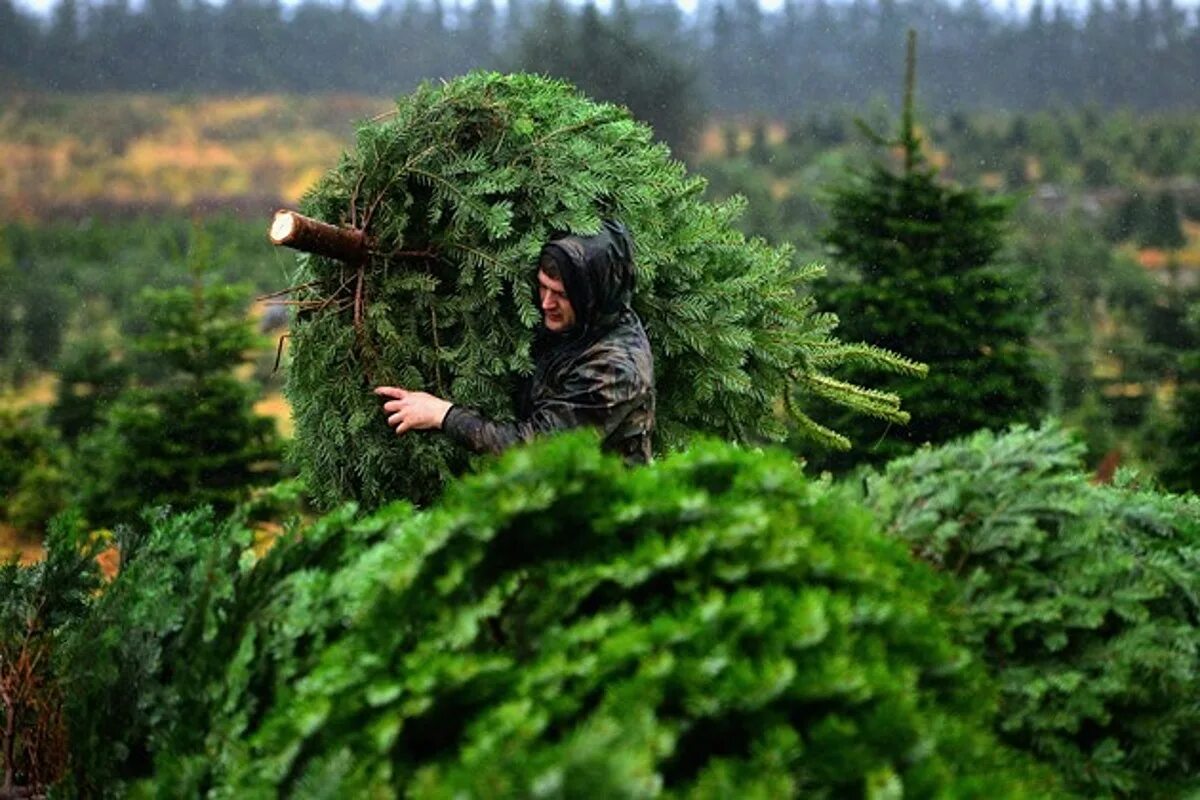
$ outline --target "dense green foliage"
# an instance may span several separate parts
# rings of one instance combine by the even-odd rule
[[[48,425],[38,410],[15,411],[0,407],[0,522],[25,531],[41,530],[49,519],[65,507],[69,493],[68,480],[68,452],[54,428]]]
[[[394,437],[370,388],[387,384],[425,390],[498,418],[511,420],[516,383],[532,370],[530,346],[539,317],[532,291],[537,253],[553,231],[596,232],[602,217],[620,218],[633,231],[638,276],[634,302],[654,348],[658,406],[658,444],[669,450],[699,431],[737,440],[779,439],[784,431],[774,406],[786,403],[800,432],[830,446],[849,446],[845,438],[802,413],[792,395],[817,395],[836,405],[903,423],[898,397],[841,382],[830,375],[846,363],[919,375],[922,367],[878,348],[840,342],[831,335],[837,318],[819,312],[805,290],[819,268],[795,269],[791,249],[746,239],[732,227],[741,205],[702,201],[703,180],[692,177],[621,108],[591,102],[562,83],[537,77],[478,73],[401,98],[393,116],[361,127],[356,148],[312,190],[304,205],[310,216],[363,229],[374,239],[371,261],[358,269],[317,257],[301,257],[298,294],[304,308],[294,328],[287,390],[296,418],[296,455],[311,491],[324,504],[352,498],[372,506],[398,496],[426,502],[465,458],[460,449],[437,435]]]
[[[207,504],[228,511],[253,485],[271,479],[279,453],[273,421],[253,412],[254,391],[232,373],[255,338],[243,314],[246,287],[205,285],[203,274],[210,257],[201,238],[189,253],[194,285],[169,289],[146,289],[139,293],[130,360],[139,372],[137,384],[122,391],[105,411],[97,426],[80,441],[75,462],[88,467],[78,475],[76,497],[91,524],[104,526],[134,519],[143,506],[164,504],[184,508]]]
[[[653,796],[1045,796],[1054,785],[1022,767],[983,734],[991,706],[974,666],[929,608],[936,577],[873,527],[868,515],[829,485],[809,483],[784,453],[758,453],[709,442],[636,471],[599,452],[594,437],[578,432],[508,454],[496,467],[457,483],[438,505],[420,514],[399,503],[362,518],[346,507],[281,541],[257,564],[243,554],[249,534],[200,513],[158,520],[75,637],[66,661],[77,681],[70,711],[83,776],[118,794],[153,761],[158,770],[144,795],[247,797]]]
[[[47,556],[36,564],[21,566],[15,558],[0,562],[0,717],[5,721],[0,731],[0,785],[7,789],[14,786],[36,792],[61,779],[67,766],[69,740],[62,712],[63,695],[67,692],[53,658],[71,624],[86,616],[101,579],[95,559],[102,543],[86,535],[78,517],[63,515],[50,528],[46,538]]]
[[[1031,421],[1040,415],[1046,398],[1029,340],[1037,318],[1029,276],[999,261],[1009,204],[980,193],[939,183],[936,171],[923,163],[919,140],[913,126],[911,93],[897,144],[905,159],[899,172],[881,162],[833,190],[832,223],[824,239],[832,251],[834,280],[825,296],[843,322],[844,334],[892,350],[900,349],[929,364],[929,376],[921,380],[902,376],[888,381],[889,388],[904,397],[913,420],[901,429],[884,420],[840,419],[833,424],[848,431],[856,442],[871,443],[868,450],[813,459],[824,467],[841,468],[864,461],[881,463],[926,442],[943,442],[982,428],[998,428],[1015,421]]]
[[[965,440],[895,461],[868,482],[868,500],[884,527],[917,555],[957,579],[949,601],[964,610],[963,636],[985,658],[1003,693],[997,728],[1004,739],[1045,759],[1085,796],[1178,797],[1200,785],[1200,658],[1200,499],[1157,494],[1127,480],[1114,485],[1091,485],[1079,465],[1082,448],[1061,428],[1052,424],[1035,431],[1019,427],[1002,436],[985,431]]]
[[[1190,331],[1196,338],[1189,343],[1191,347],[1180,354],[1177,395],[1174,404],[1175,415],[1167,435],[1170,449],[1161,477],[1164,484],[1177,491],[1200,493],[1200,342],[1196,332],[1200,330],[1200,304],[1191,308]]]
[[[125,781],[151,773],[153,753],[174,735],[188,736],[193,726],[202,725],[208,702],[198,688],[204,686],[215,661],[225,655],[213,643],[229,633],[224,629],[240,558],[252,540],[248,529],[235,523],[221,527],[208,510],[170,515],[158,511],[137,524],[123,526],[116,531],[121,570],[118,577],[63,635],[56,660],[66,690],[64,708],[71,745],[70,775],[63,788],[68,795],[82,797],[125,797]]]

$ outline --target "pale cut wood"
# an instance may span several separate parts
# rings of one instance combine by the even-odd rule
[[[369,243],[364,231],[340,227],[316,220],[290,210],[282,209],[277,211],[270,226],[269,237],[274,245],[287,247],[304,252],[331,258],[350,264],[357,264],[366,260],[369,254]]]

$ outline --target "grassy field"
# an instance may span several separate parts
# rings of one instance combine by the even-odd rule
[[[216,209],[256,211],[294,201],[352,144],[355,125],[389,109],[388,100],[348,96],[305,97],[263,96],[236,98],[104,95],[73,96],[16,94],[0,99],[0,220],[33,220],[92,211],[143,212]]]

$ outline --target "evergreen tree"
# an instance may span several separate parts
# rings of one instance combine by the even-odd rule
[[[1147,211],[1145,221],[1139,236],[1139,242],[1142,246],[1166,249],[1176,249],[1182,247],[1188,242],[1183,232],[1178,205],[1174,194],[1165,191],[1159,193]]]
[[[58,380],[55,403],[49,413],[49,420],[69,442],[74,442],[83,434],[94,428],[106,410],[126,387],[130,376],[127,366],[117,359],[108,345],[94,336],[71,344],[66,349],[56,369]]]
[[[906,96],[899,140],[887,143],[898,147],[904,160],[898,173],[879,163],[833,191],[830,226],[825,236],[840,278],[828,292],[829,303],[843,321],[843,336],[913,355],[931,367],[927,379],[898,378],[887,385],[903,397],[913,417],[907,428],[894,428],[890,423],[842,418],[834,426],[849,431],[861,449],[816,460],[835,470],[862,461],[881,462],[926,442],[942,442],[980,428],[993,428],[1037,417],[1043,406],[1045,392],[1036,370],[1029,338],[1037,317],[1030,285],[1020,274],[999,264],[1009,203],[939,183],[934,169],[925,164],[913,115],[915,36],[910,32]]]
[[[134,519],[144,505],[168,505],[184,508],[208,504],[224,511],[246,495],[251,486],[272,477],[272,463],[279,455],[272,420],[253,413],[253,389],[232,374],[255,339],[244,313],[245,287],[205,285],[203,278],[211,255],[207,240],[196,233],[188,258],[193,285],[165,290],[145,289],[138,299],[140,331],[132,344],[141,383],[121,393],[104,414],[100,426],[80,441],[78,458],[89,467],[79,475],[78,499],[90,523],[103,526]]]
[[[68,495],[68,453],[56,431],[45,423],[43,416],[36,410],[17,411],[0,406],[0,521],[27,533],[40,533],[51,518],[66,506]]]
[[[564,83],[529,75],[475,74],[401,98],[393,117],[360,128],[356,148],[308,195],[306,214],[363,230],[372,242],[369,259],[355,266],[317,257],[302,257],[297,296],[303,310],[293,330],[288,386],[296,423],[296,452],[314,496],[326,504],[353,497],[372,505],[400,496],[425,501],[438,494],[444,478],[465,466],[463,451],[435,433],[397,438],[384,422],[371,388],[386,384],[428,390],[501,419],[512,419],[516,387],[534,368],[530,350],[538,314],[532,291],[537,254],[554,231],[596,232],[603,217],[622,219],[634,234],[639,284],[633,300],[654,348],[658,403],[658,449],[678,447],[699,431],[751,442],[783,437],[784,429],[775,412],[785,405],[806,434],[837,447],[847,441],[796,408],[795,396],[815,394],[901,423],[897,397],[844,383],[830,374],[849,360],[918,374],[922,367],[876,348],[842,343],[831,336],[836,319],[816,311],[812,297],[799,293],[820,270],[795,268],[791,250],[744,238],[733,227],[740,205],[703,203],[704,181],[691,177],[622,108],[590,102]]]
[[[1173,490],[1200,494],[1200,348],[1194,348],[1180,355],[1177,394],[1175,400],[1170,435],[1165,438],[1168,451],[1165,465],[1160,474],[1160,478],[1165,485]],[[1200,332],[1200,304],[1192,306],[1189,321],[1194,331]]]

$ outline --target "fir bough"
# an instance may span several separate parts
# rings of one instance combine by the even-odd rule
[[[1200,532],[1200,499],[1155,493],[1127,481],[1114,486],[1092,486],[1079,466],[1083,448],[1060,427],[1051,423],[1036,431],[1019,427],[1002,436],[986,432],[894,462],[869,481],[869,502],[886,528],[926,560],[958,579],[949,601],[963,610],[965,640],[982,653],[1002,691],[998,730],[1008,742],[1030,750],[1060,771],[1084,796],[1177,797],[1200,788]]]
[[[441,502],[423,513],[398,503],[357,520],[349,508],[327,516],[301,538],[285,541],[240,578],[223,615],[226,632],[198,657],[211,670],[204,684],[188,676],[176,689],[208,704],[188,717],[191,732],[157,754],[158,772],[143,794],[221,797],[893,797],[1045,796],[1055,785],[1023,772],[982,730],[990,703],[969,659],[929,610],[935,577],[875,529],[867,515],[827,485],[809,483],[785,453],[754,453],[710,442],[637,471],[598,451],[595,437],[576,433],[511,453],[489,470],[455,485]]]
[[[70,741],[63,709],[64,695],[69,695],[69,682],[62,679],[55,660],[67,629],[88,613],[91,599],[102,582],[96,558],[104,545],[100,539],[87,534],[77,515],[66,513],[55,518],[47,532],[45,558],[30,565],[20,564],[16,556],[0,562],[0,721],[0,792],[11,797],[38,796],[51,784],[61,779],[68,766]]]
[[[659,450],[673,450],[698,432],[744,441],[778,440],[786,433],[776,407],[785,404],[804,433],[832,447],[848,446],[846,439],[798,410],[790,395],[811,393],[896,422],[907,419],[894,394],[867,393],[829,378],[847,360],[914,375],[924,368],[878,348],[848,347],[834,339],[835,316],[818,312],[804,288],[821,270],[794,268],[792,249],[746,239],[732,227],[742,204],[704,202],[705,181],[691,175],[622,108],[590,102],[564,83],[534,76],[476,73],[439,85],[426,85],[398,101],[395,113],[360,127],[355,148],[306,196],[304,212],[325,221],[365,230],[374,242],[371,258],[360,268],[317,257],[301,256],[297,297],[302,309],[293,331],[288,390],[296,421],[295,455],[317,500],[328,505],[352,497],[372,507],[397,496],[427,502],[466,457],[439,435],[409,435],[399,440],[384,422],[372,386],[391,383],[429,391],[501,419],[511,418],[517,383],[532,370],[530,344],[539,316],[531,287],[541,245],[556,231],[595,233],[603,218],[620,218],[635,234],[638,277],[635,306],[646,326],[656,358]]]

